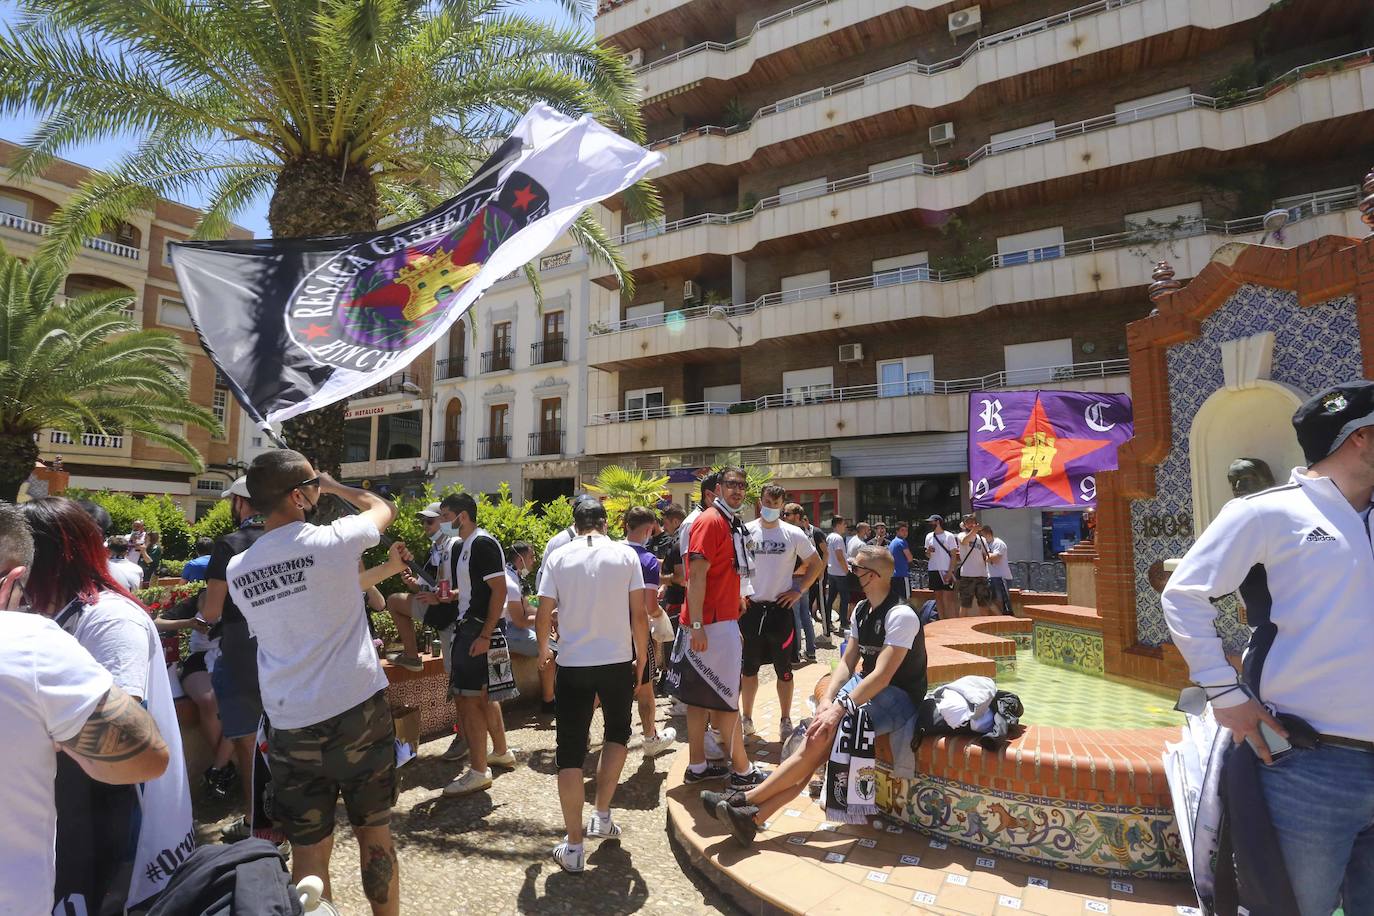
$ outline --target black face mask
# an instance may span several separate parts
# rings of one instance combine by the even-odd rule
[[[303,521],[308,524],[313,524],[319,513],[319,506],[318,502],[310,504],[303,508]]]

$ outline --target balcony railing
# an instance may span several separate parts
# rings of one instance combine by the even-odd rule
[[[10,228],[23,233],[41,236],[47,236],[52,232],[52,225],[7,213],[0,213],[0,227]],[[141,256],[140,249],[134,246],[126,245],[100,238],[88,238],[83,243],[86,247],[119,257],[137,261]]]
[[[1188,94],[1133,108],[985,144],[966,157],[938,164],[910,163],[839,179],[803,192],[790,192],[761,199],[752,208],[728,213],[703,213],[670,222],[652,221],[629,226],[618,238],[620,245],[701,225],[730,225],[751,219],[760,212],[802,200],[917,175],[932,177],[967,170],[984,158],[1059,140],[1068,137],[1084,135],[1116,126],[1193,109],[1225,110],[1264,99],[1318,70],[1339,70],[1370,65],[1374,47],[1361,50],[1297,67],[1264,85],[1241,93],[1219,97]]]
[[[1100,0],[1091,4],[1015,27],[977,40],[958,56],[937,63],[923,64],[915,61],[899,66],[913,66],[925,68],[924,72],[934,73],[958,67],[977,52],[993,46],[1034,34],[1092,15],[1143,1],[1139,0]],[[747,35],[726,43],[706,41],[646,64],[636,69],[636,73],[643,74],[706,51],[728,52],[747,45],[761,29],[828,5],[838,0],[807,0],[809,1],[759,20]]]
[[[531,345],[531,365],[539,365],[566,360],[566,337],[550,337]]]
[[[512,369],[513,347],[505,347],[484,352],[481,356],[483,372],[492,372]]]
[[[431,460],[438,462],[462,462],[462,440],[444,440],[432,442]]]
[[[399,393],[418,395],[423,393],[423,389],[419,382],[418,376],[409,372],[402,372],[394,375],[377,384],[372,386],[353,396],[354,399],[370,398]]]
[[[478,460],[495,459],[508,459],[510,455],[510,436],[488,437],[479,439]]]
[[[436,371],[438,379],[450,379],[463,377],[465,373],[465,357],[460,356],[440,359],[436,361]]]
[[[564,430],[543,430],[530,433],[528,447],[530,456],[538,456],[561,455],[563,451]]]
[[[725,306],[700,306],[667,312],[661,315],[640,316],[594,327],[592,336],[707,318],[711,308],[722,308],[730,318],[748,315],[767,307],[884,287],[921,283],[942,283],[967,279],[980,271],[936,271],[923,264],[804,288],[766,294],[753,301]],[[1222,221],[1188,217],[1162,224],[1137,227],[1115,233],[1070,241],[1057,245],[993,255],[984,260],[983,269],[996,269],[1081,254],[1185,238],[1206,234],[1235,235],[1253,234],[1264,230],[1264,214]],[[1287,199],[1288,224],[1356,207],[1362,196],[1357,185],[1315,192],[1299,199]]]
[[[700,402],[634,409],[592,416],[588,423],[595,425],[706,415],[742,414],[768,409],[875,399],[879,397],[945,395],[1006,387],[1121,375],[1129,372],[1129,359],[1116,359],[1098,362],[1002,371],[979,377],[951,380],[932,380],[864,385],[837,388],[820,385],[738,402]]]
[[[120,435],[107,435],[92,433],[83,433],[80,437],[80,445],[84,447],[110,449],[121,449],[124,444],[124,437]],[[74,445],[74,440],[69,433],[54,430],[50,432],[50,444],[59,445]]]

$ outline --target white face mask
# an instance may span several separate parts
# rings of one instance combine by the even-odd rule
[[[760,515],[763,520],[771,523],[776,522],[780,519],[782,512],[781,507],[772,507],[762,506],[760,509]]]

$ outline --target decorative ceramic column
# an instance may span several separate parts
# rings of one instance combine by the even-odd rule
[[[1065,563],[1067,600],[1069,605],[1081,607],[1096,608],[1097,602],[1096,585],[1098,553],[1095,542],[1084,539],[1075,544],[1072,548],[1059,554],[1061,560]]]

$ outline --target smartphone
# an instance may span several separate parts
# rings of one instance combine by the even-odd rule
[[[1261,720],[1259,728],[1265,744],[1270,754],[1271,758],[1275,760],[1292,749],[1291,743],[1272,728],[1268,723]],[[1247,739],[1256,751],[1258,750],[1253,739]]]

